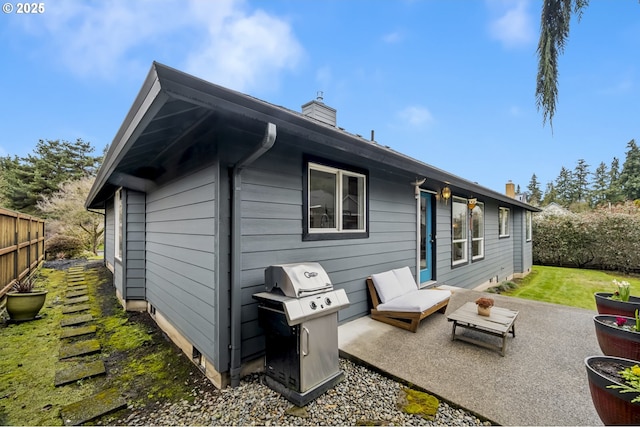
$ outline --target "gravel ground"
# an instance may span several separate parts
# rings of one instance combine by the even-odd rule
[[[242,379],[240,386],[221,390],[213,390],[197,387],[193,388],[194,402],[183,401],[163,403],[157,402],[154,408],[131,408],[119,419],[106,419],[101,421],[109,425],[270,425],[287,426],[314,425],[487,425],[471,414],[441,402],[435,418],[431,420],[402,412],[398,406],[398,399],[403,393],[403,385],[361,366],[341,358],[340,365],[345,374],[345,380],[303,408],[298,408],[262,383],[263,374],[254,374]]]

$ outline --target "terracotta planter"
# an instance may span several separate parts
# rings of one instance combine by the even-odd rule
[[[611,315],[598,315],[594,317],[594,324],[599,345],[603,353],[608,356],[612,356],[636,360],[640,360],[640,333],[623,329],[607,322],[615,323],[617,317],[622,317],[627,320],[627,325],[635,325],[635,318]]]
[[[47,292],[46,290],[23,293],[12,292],[6,293],[6,308],[11,320],[18,321],[34,320],[44,304]]]
[[[630,296],[628,302],[609,299],[613,294],[612,293],[598,292],[594,294],[598,313],[601,314],[609,314],[630,317],[635,317],[635,310],[640,308],[640,298],[638,297]]]
[[[489,317],[491,312],[491,307],[485,307],[478,305],[477,306],[477,311],[479,315]]]
[[[607,386],[612,385],[621,385],[612,374],[622,370],[627,367],[640,363],[634,360],[607,356],[592,356],[585,359],[588,381],[593,404],[602,422],[606,425],[640,425],[640,404],[630,402],[638,395],[635,393],[621,393],[616,389],[608,389]]]

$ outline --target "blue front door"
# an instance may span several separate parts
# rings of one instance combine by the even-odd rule
[[[432,209],[432,203],[433,195],[425,192],[421,192],[420,203],[420,266],[419,264],[420,272],[419,277],[420,283],[432,280],[433,278],[432,266],[434,245],[435,240],[433,232]]]

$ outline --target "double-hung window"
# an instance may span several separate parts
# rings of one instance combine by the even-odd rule
[[[480,259],[484,257],[484,203],[477,203],[471,212],[472,234],[472,259],[475,260]]]
[[[503,207],[499,207],[499,237],[509,237],[509,223],[510,209]]]
[[[307,205],[305,235],[307,239],[321,238],[366,237],[367,229],[367,176],[363,173],[336,167],[328,166],[311,162],[307,162]]]
[[[452,265],[461,264],[467,262],[468,256],[468,230],[469,226],[468,215],[467,200],[454,197],[452,203]]]
[[[525,214],[525,218],[526,222],[525,224],[526,230],[525,228],[526,241],[531,241],[532,239],[532,212],[530,211],[526,211]]]

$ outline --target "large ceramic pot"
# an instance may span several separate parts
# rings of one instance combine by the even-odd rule
[[[634,317],[636,308],[640,310],[640,298],[638,297],[630,296],[628,302],[610,299],[613,294],[612,293],[598,292],[594,294],[598,313],[601,314],[609,314],[630,317]]]
[[[624,318],[630,326],[635,325],[635,318],[622,316],[606,315],[597,315],[593,318],[597,337],[600,348],[605,355],[625,358],[635,360],[640,360],[640,332],[626,330],[616,326],[615,323],[618,317]]]
[[[33,291],[24,293],[10,292],[6,294],[7,298],[6,303],[6,309],[11,320],[18,321],[34,320],[44,304],[46,298],[47,290],[41,290],[39,291]]]
[[[606,388],[610,385],[621,385],[620,379],[617,373],[627,367],[640,363],[634,360],[607,356],[592,356],[585,359],[588,381],[593,404],[602,422],[606,425],[640,425],[640,404],[630,402],[638,395],[634,393],[620,393],[620,390]]]

